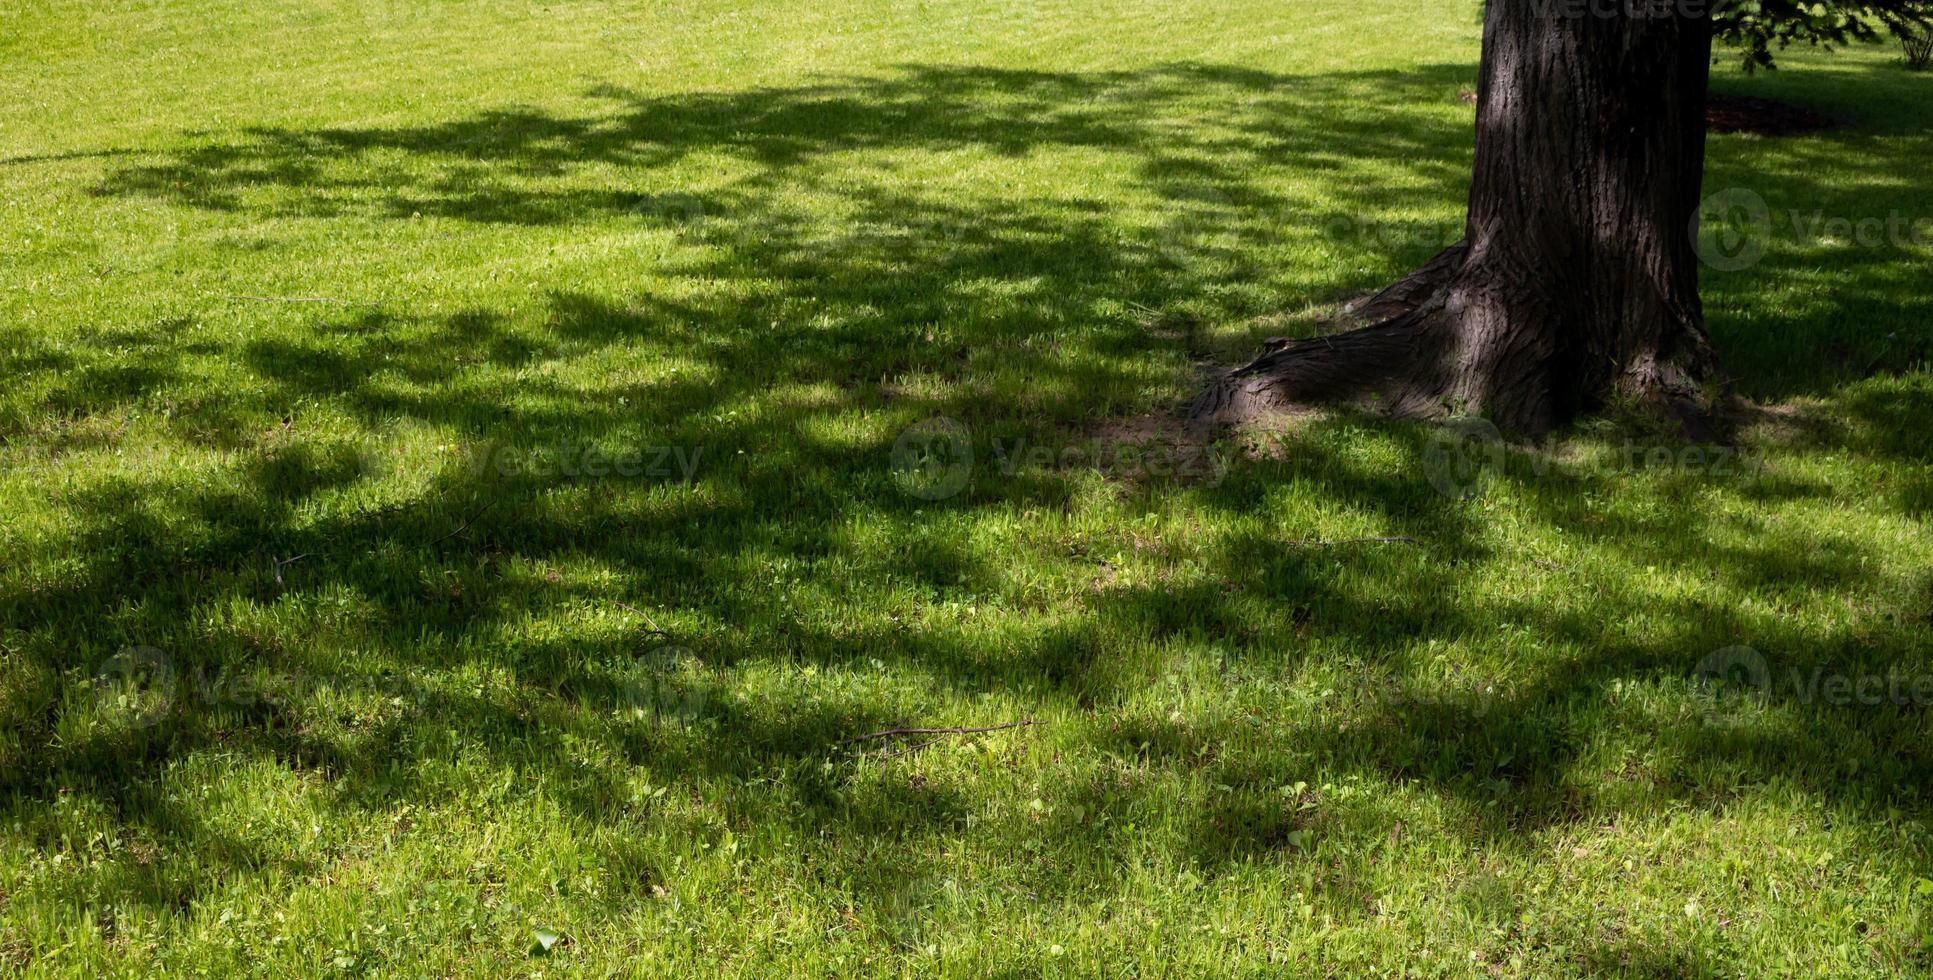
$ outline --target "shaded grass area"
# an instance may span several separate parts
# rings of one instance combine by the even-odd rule
[[[549,23],[478,13],[476,53],[442,49],[457,5],[373,33],[508,81],[472,108],[395,107],[416,76],[372,55],[341,122],[263,95],[212,121],[176,105],[166,123],[113,121],[0,156],[9,265],[0,324],[0,652],[0,957],[33,971],[481,972],[514,970],[1095,972],[1896,973],[1930,965],[1926,706],[1909,696],[1931,664],[1926,250],[1774,235],[1756,268],[1708,278],[1714,335],[1763,417],[1724,462],[1617,419],[1533,451],[1505,451],[1466,497],[1439,491],[1441,445],[1427,428],[1332,417],[1207,448],[1207,471],[1118,456],[1117,421],[1165,409],[1194,389],[1200,360],[1226,360],[1428,257],[1453,232],[1467,175],[1473,20],[1404,19],[1339,66],[1321,52],[1362,29],[1351,10],[1177,5],[1160,25],[982,5],[851,14],[870,34],[786,76],[732,78],[754,55],[726,9],[691,4],[692,33],[640,58],[688,68],[669,80],[616,57],[506,42]],[[1777,209],[1932,217],[1922,80],[1861,51],[1723,87],[1817,105],[1852,125],[1804,140],[1717,139],[1711,187],[1752,187]],[[894,470],[902,432],[931,418],[955,419],[972,457],[952,495]],[[1767,690],[1745,697],[1696,684],[1698,665],[1741,644],[1765,659]],[[917,745],[847,742],[890,726],[982,726],[1024,719],[1036,726]],[[293,7],[174,3],[157,19],[216,12],[264,32]],[[1831,695],[1823,678],[1903,678],[1907,704]],[[629,36],[628,10],[581,5],[582,37]],[[755,14],[780,41],[821,38],[775,7]],[[1253,48],[1194,50],[1212,28]],[[1467,61],[1447,64],[1432,39],[1447,29]],[[147,141],[109,150],[86,132]]]

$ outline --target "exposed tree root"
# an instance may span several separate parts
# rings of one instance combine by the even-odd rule
[[[1412,312],[1388,321],[1331,336],[1292,342],[1274,349],[1217,380],[1192,403],[1187,414],[1195,421],[1222,425],[1246,423],[1302,405],[1389,401],[1384,409],[1395,415],[1428,415],[1428,410],[1417,411],[1415,376],[1441,345],[1429,315]]]
[[[1675,415],[1694,438],[1706,437],[1704,402],[1717,365],[1705,333],[1698,289],[1702,242],[1689,234],[1705,220],[1702,187],[1713,24],[1706,17],[1549,19],[1534,3],[1490,3],[1485,8],[1484,49],[1477,92],[1476,145],[1464,239],[1407,277],[1346,311],[1357,328],[1311,340],[1272,342],[1256,360],[1217,379],[1189,408],[1197,422],[1245,422],[1313,403],[1357,405],[1400,417],[1482,416],[1509,435],[1533,440],[1590,412],[1613,406]]]
[[[1373,295],[1348,304],[1342,312],[1360,324],[1392,319],[1416,309],[1440,293],[1462,269],[1468,253],[1468,243],[1459,242],[1441,252],[1411,274]]]
[[[1332,335],[1296,341],[1272,339],[1255,360],[1216,379],[1190,405],[1186,414],[1198,426],[1245,425],[1313,405],[1351,405],[1399,418],[1434,418],[1467,413],[1484,414],[1506,431],[1525,438],[1539,437],[1582,411],[1613,400],[1651,408],[1680,422],[1689,438],[1704,442],[1717,437],[1703,383],[1717,371],[1702,330],[1664,335],[1677,341],[1616,355],[1614,364],[1578,370],[1550,322],[1525,324],[1513,319],[1510,298],[1499,299],[1494,270],[1469,268],[1469,248],[1459,243],[1387,289],[1345,308],[1345,322],[1364,324]]]
[[[1444,323],[1443,298],[1464,263],[1468,248],[1459,242],[1392,286],[1344,307],[1342,323],[1367,324],[1332,335],[1296,341],[1278,338],[1266,343],[1262,354],[1250,363],[1220,377],[1196,398],[1186,413],[1193,422],[1212,425],[1239,425],[1311,404],[1374,403],[1393,415],[1429,415],[1438,394],[1420,383],[1428,365],[1439,360],[1449,333]]]

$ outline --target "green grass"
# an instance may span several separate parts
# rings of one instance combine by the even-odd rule
[[[1684,449],[1634,420],[1597,421],[1540,450],[1511,450],[1467,500],[1434,489],[1430,428],[1337,416],[1213,447],[1224,468],[1173,477],[1109,458],[1126,428],[1193,391],[1201,360],[1229,360],[1421,262],[1460,217],[1470,158],[1475,9],[1252,0],[487,2],[453,0],[0,0],[0,965],[51,974],[670,974],[1896,975],[1933,969],[1933,751],[1925,708],[1795,695],[1789,675],[1933,677],[1931,248],[1774,234],[1761,264],[1705,277],[1711,326],[1739,390],[1764,407],[1738,466],[1632,465],[1625,447]],[[1715,136],[1708,188],[1748,187],[1783,215],[1932,218],[1933,83],[1881,48],[1791,56],[1786,70],[1717,86],[1819,107],[1847,125],[1797,140]],[[974,462],[960,493],[927,500],[892,465],[900,433],[939,416],[969,432]],[[1762,652],[1776,683],[1747,698],[1695,684],[1701,660],[1739,644]],[[978,727],[1028,719],[1036,726],[938,740],[846,741],[894,725]],[[631,476],[582,473],[588,449],[631,460]],[[155,684],[96,684],[101,672],[161,664]]]

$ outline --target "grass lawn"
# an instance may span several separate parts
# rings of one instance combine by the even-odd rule
[[[1707,190],[1749,190],[1772,211],[1762,261],[1705,275],[1710,329],[1754,415],[1730,457],[1613,415],[1540,447],[1500,449],[1480,472],[1445,471],[1437,429],[1334,414],[1193,448],[1135,439],[1222,363],[1417,265],[1456,235],[1469,174],[1478,24],[1474,3],[1061,0],[0,0],[0,973],[999,975],[1895,975],[1933,970],[1933,368],[1933,250],[1910,222],[1933,228],[1933,76],[1905,73],[1893,48],[1792,54],[1774,75],[1718,70],[1719,90],[1804,104],[1845,124],[1805,138],[1713,137]],[[992,727],[1001,731],[853,739],[893,727]],[[1761,685],[1700,683],[1713,664]]]

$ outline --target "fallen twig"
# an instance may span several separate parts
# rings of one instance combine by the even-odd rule
[[[1405,544],[1421,546],[1421,542],[1417,539],[1405,536],[1379,536],[1377,537],[1362,537],[1337,541],[1301,540],[1290,542],[1291,546],[1325,548],[1353,544]]]
[[[612,604],[621,609],[632,613],[643,619],[650,628],[649,632],[656,635],[669,636],[669,632],[658,626],[649,614],[638,608],[618,600],[610,600]]]
[[[479,519],[489,512],[497,502],[493,500],[487,503],[468,518],[463,521],[457,528],[445,535],[429,542],[429,546],[434,546],[457,536],[470,528],[473,521]]]
[[[281,569],[311,556],[305,553],[286,559],[281,559],[271,555],[274,577],[278,586],[284,586],[284,577]]]
[[[461,534],[469,528],[471,524],[471,520],[464,520],[457,528],[445,535],[430,542],[432,546],[455,537]]]
[[[944,740],[943,738],[934,738],[926,741],[917,743],[894,752],[881,754],[881,761],[887,761],[918,752],[937,744]]]
[[[941,735],[978,734],[1031,726],[1036,724],[1035,720],[1030,719],[1003,724],[981,727],[900,728],[889,729],[843,740],[840,745],[907,735]]]

